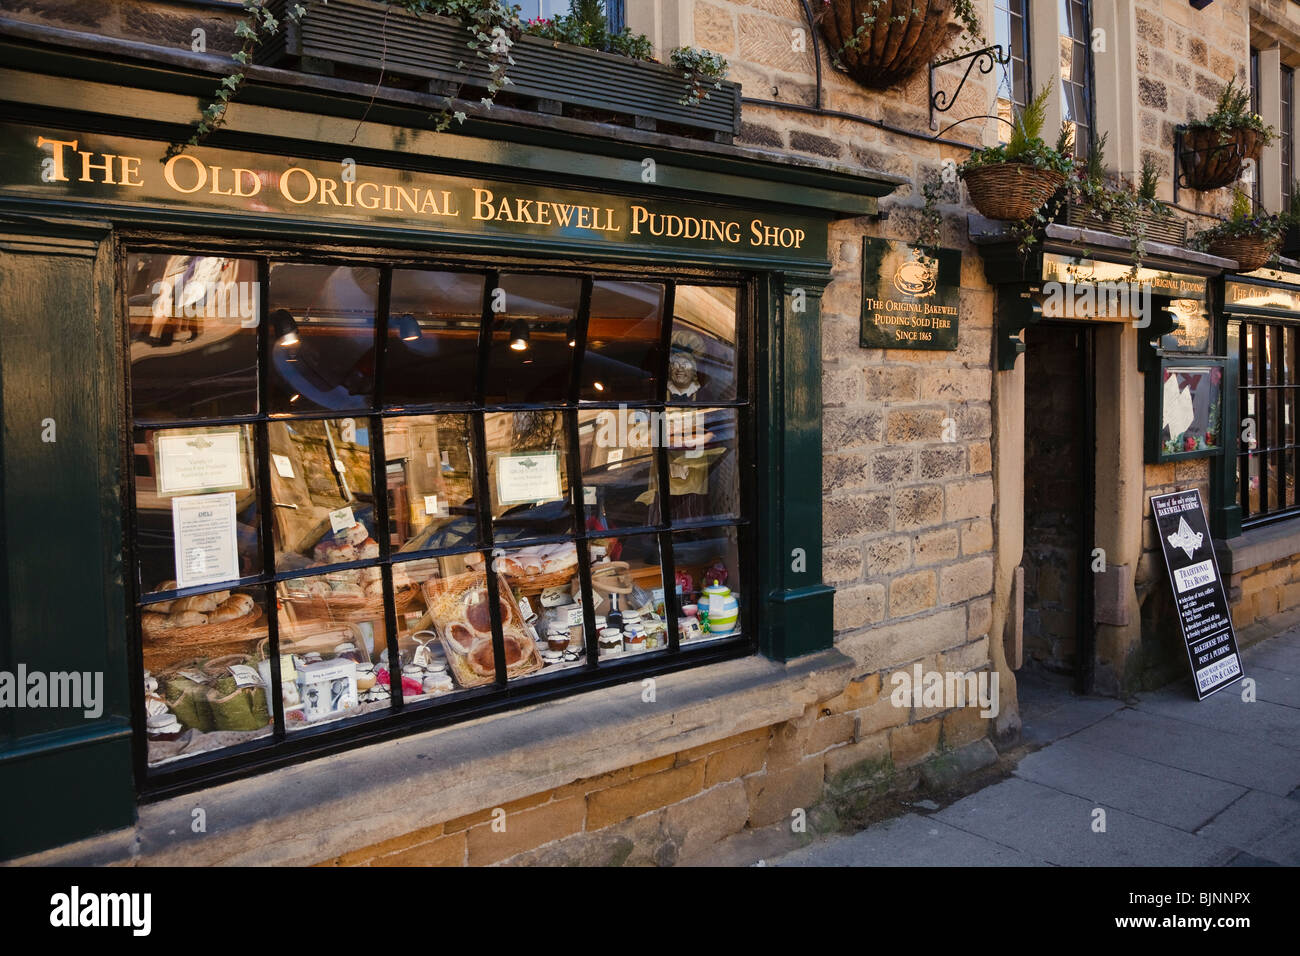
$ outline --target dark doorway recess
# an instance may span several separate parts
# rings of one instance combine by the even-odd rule
[[[1094,330],[1085,324],[1043,323],[1026,330],[1025,379],[1024,580],[1024,650],[1026,662],[1055,674],[1071,676],[1079,692],[1091,691],[1094,653],[1092,565],[1095,464]]]

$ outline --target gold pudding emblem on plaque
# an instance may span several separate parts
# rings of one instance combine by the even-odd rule
[[[895,272],[893,279],[894,286],[902,294],[917,298],[924,298],[932,295],[936,292],[938,263],[936,259],[925,256],[918,249],[913,249],[911,258],[902,263]]]

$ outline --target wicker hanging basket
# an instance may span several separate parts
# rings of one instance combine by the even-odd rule
[[[832,56],[855,81],[871,89],[888,89],[927,67],[938,52],[960,35],[962,27],[953,20],[953,0],[827,0],[818,16],[817,21]],[[863,18],[873,18],[870,24]]]
[[[1238,272],[1250,272],[1264,266],[1274,254],[1281,238],[1273,235],[1272,237],[1237,237],[1216,239],[1209,244],[1208,251],[1213,255],[1238,261]]]
[[[1258,163],[1262,151],[1263,143],[1259,131],[1247,128],[1223,131],[1208,127],[1188,127],[1183,130],[1181,150],[1179,159],[1186,188],[1199,191],[1206,191],[1224,187],[1234,182],[1240,177],[1245,159],[1250,159]]]
[[[997,220],[1024,220],[1033,215],[1066,181],[1066,177],[1057,172],[1020,163],[999,163],[967,169],[963,174],[972,203],[983,216]]]

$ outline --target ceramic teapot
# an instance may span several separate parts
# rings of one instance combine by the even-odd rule
[[[707,599],[709,631],[716,635],[730,634],[737,625],[739,612],[738,601],[729,588],[715,581],[703,591]]]

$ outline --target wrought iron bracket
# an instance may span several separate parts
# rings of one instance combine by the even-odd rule
[[[929,81],[930,129],[935,130],[939,129],[936,113],[947,112],[954,105],[973,69],[978,65],[981,74],[990,74],[996,66],[1007,66],[1011,63],[1009,50],[995,44],[966,54],[935,61],[930,64]],[[935,76],[938,69],[964,60],[970,60],[956,88],[950,95],[945,90],[935,90]]]

